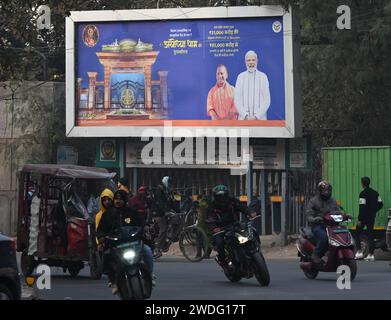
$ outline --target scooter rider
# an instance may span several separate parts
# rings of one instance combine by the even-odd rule
[[[97,236],[100,248],[104,247],[105,237],[115,234],[116,231],[123,226],[135,226],[144,227],[142,220],[138,214],[133,210],[125,206],[128,199],[128,194],[122,190],[117,190],[114,195],[114,207],[110,208],[102,214],[102,217],[97,230]],[[111,284],[113,294],[117,293],[118,289],[115,284],[115,273],[110,254],[106,254],[104,258],[105,263],[104,263],[109,279],[109,284]],[[151,275],[153,271],[153,261],[151,248],[144,243],[144,257],[146,265]]]
[[[229,196],[229,189],[224,185],[218,185],[213,188],[213,198],[207,210],[207,217],[206,222],[209,229],[212,233],[214,237],[215,245],[218,254],[217,257],[217,261],[223,268],[227,266],[224,247],[224,230],[231,225],[240,220],[240,212],[248,216],[252,215],[250,210],[247,206],[243,205],[236,199]]]
[[[324,221],[324,216],[329,213],[335,211],[340,211],[340,208],[337,203],[335,199],[331,197],[332,193],[332,187],[330,183],[324,180],[317,185],[318,194],[312,198],[310,200],[307,206],[306,211],[307,220],[312,229],[314,235],[316,240],[316,247],[312,255],[312,259],[314,263],[319,265],[321,262],[321,258],[326,252],[328,248],[328,238]]]

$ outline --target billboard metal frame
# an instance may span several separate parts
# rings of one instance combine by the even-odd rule
[[[143,132],[148,131],[147,136],[166,136],[198,137],[207,136],[206,129],[234,129],[230,134],[240,137],[241,129],[249,129],[249,137],[260,138],[287,138],[300,137],[302,133],[302,121],[301,112],[299,28],[295,7],[291,7],[287,10],[280,6],[246,6],[242,7],[213,7],[191,8],[160,9],[100,11],[72,11],[70,16],[66,18],[66,136],[71,137],[138,137],[143,136]],[[77,23],[90,22],[171,20],[190,19],[198,20],[205,19],[238,18],[254,18],[258,17],[283,17],[284,63],[285,95],[285,127],[267,126],[254,127],[248,126],[225,127],[221,126],[204,126],[174,127],[166,131],[164,126],[87,126],[76,126],[75,107],[75,27]],[[168,119],[167,124],[171,123]]]

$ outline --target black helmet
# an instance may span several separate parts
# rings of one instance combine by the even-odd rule
[[[222,204],[224,204],[228,203],[229,197],[229,191],[226,185],[218,185],[214,187],[212,191],[213,193],[213,197],[215,202]]]
[[[320,196],[323,200],[327,200],[330,199],[332,192],[332,187],[330,183],[324,180],[320,182],[319,183],[317,187]]]

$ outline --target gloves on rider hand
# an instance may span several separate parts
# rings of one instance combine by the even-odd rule
[[[104,249],[104,239],[102,238],[100,239],[98,239],[97,250],[99,251],[103,251]]]
[[[352,220],[354,218],[350,215],[346,215],[346,219],[348,220]]]

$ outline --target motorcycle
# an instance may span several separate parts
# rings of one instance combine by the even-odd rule
[[[305,228],[301,228],[299,238],[296,245],[298,250],[298,255],[300,258],[300,267],[303,271],[306,277],[310,279],[315,279],[319,272],[336,272],[340,265],[347,265],[350,269],[350,273],[351,281],[353,281],[357,273],[357,266],[356,261],[354,258],[354,240],[349,230],[345,227],[340,225],[342,222],[351,220],[350,218],[342,213],[338,211],[336,212],[331,212],[325,215],[324,220],[329,241],[329,246],[327,251],[322,260],[321,265],[315,265],[312,260],[311,257],[316,245],[316,240],[310,227]]]
[[[254,227],[253,227],[252,219],[247,222],[237,222],[225,230],[218,232],[214,236],[221,233],[225,233],[224,237],[225,241],[225,246],[227,261],[227,267],[223,268],[223,271],[226,277],[232,282],[237,282],[244,278],[252,278],[254,275],[261,286],[268,286],[270,282],[270,275],[265,260],[261,251],[261,245],[260,240]]]
[[[119,295],[122,300],[140,300],[150,298],[152,291],[152,275],[148,270],[143,258],[144,254],[143,248],[144,244],[142,240],[143,232],[143,228],[132,226],[120,227],[119,233],[114,236],[106,237],[107,244],[112,258],[113,265],[116,275],[116,283]]]

